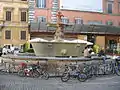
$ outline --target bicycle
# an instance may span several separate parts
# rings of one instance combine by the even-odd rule
[[[26,76],[36,78],[40,77],[46,80],[47,80],[49,79],[49,75],[46,70],[46,67],[36,64],[31,64],[27,66],[25,65],[26,66],[18,70],[18,75],[22,77]]]
[[[68,65],[70,66],[66,65],[65,67],[65,71],[63,73],[61,77],[61,81],[63,82],[66,82],[71,78],[69,77],[73,78],[77,78],[80,82],[84,82],[88,79],[87,78],[86,74],[83,73],[76,69],[78,68],[75,66]]]
[[[83,71],[87,76],[87,78],[92,78],[93,76],[97,76],[97,71],[96,73],[97,69],[97,66],[93,64],[91,64],[89,65],[84,63],[84,66]]]

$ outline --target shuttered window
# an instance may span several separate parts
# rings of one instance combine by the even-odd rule
[[[10,30],[6,30],[5,33],[5,39],[11,39],[11,31]]]
[[[23,12],[22,10],[21,15],[21,21],[27,22],[26,21],[26,12]]]
[[[21,40],[26,40],[26,31],[21,31]]]
[[[20,0],[23,1],[28,1],[26,0]]]
[[[68,24],[69,23],[69,19],[66,17],[62,17],[62,23],[64,24]]]
[[[75,23],[78,24],[83,24],[83,20],[80,18],[75,18]]]
[[[11,11],[6,11],[6,21],[11,21]]]

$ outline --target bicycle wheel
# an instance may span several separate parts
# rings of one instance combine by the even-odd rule
[[[61,81],[63,82],[67,82],[70,78],[70,74],[68,73],[63,73],[61,77]]]
[[[108,76],[109,75],[113,73],[113,69],[111,64],[107,64],[105,67],[105,72]]]
[[[49,79],[49,75],[45,70],[42,75],[42,78],[46,80],[48,80]]]
[[[18,76],[23,77],[25,76],[25,74],[23,70],[19,70],[18,72]]]
[[[114,66],[114,70],[116,75],[120,76],[120,72],[118,68],[118,66]]]
[[[78,74],[78,75],[77,79],[81,82],[85,82],[87,79],[87,75],[83,73],[82,73]]]
[[[33,78],[38,78],[40,75],[38,71],[33,71],[32,70],[31,75]]]

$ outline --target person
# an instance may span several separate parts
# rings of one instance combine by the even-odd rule
[[[6,46],[4,46],[2,50],[3,55],[6,55],[8,53],[7,50]]]
[[[10,48],[12,54],[14,54],[14,45],[12,43],[12,46]]]
[[[107,63],[106,62],[107,57],[106,56],[104,50],[104,48],[103,48],[99,51],[98,56],[103,58],[103,64]]]
[[[23,69],[27,68],[27,64],[23,62],[21,63],[20,64],[21,69]]]
[[[89,53],[91,54],[93,51],[93,50],[90,45],[88,48]]]
[[[99,57],[104,56],[105,56],[105,53],[103,48],[99,51],[98,55]]]
[[[86,58],[90,58],[91,57],[87,47],[85,47],[84,52],[84,57]]]

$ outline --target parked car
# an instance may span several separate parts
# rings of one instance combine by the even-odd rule
[[[15,47],[14,50],[14,54],[18,54],[20,51],[21,50],[17,47]]]
[[[5,54],[10,54],[11,52],[11,50],[5,46],[2,48],[2,54],[7,55]]]

